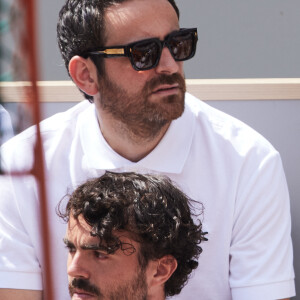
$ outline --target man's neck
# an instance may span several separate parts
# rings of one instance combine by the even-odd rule
[[[114,151],[123,157],[133,162],[137,162],[147,156],[159,143],[165,134],[169,127],[170,123],[165,124],[160,130],[148,137],[136,134],[120,121],[116,120],[111,117],[104,114],[100,114],[98,110],[98,121],[102,134],[106,141]]]

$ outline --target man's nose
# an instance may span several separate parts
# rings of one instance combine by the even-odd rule
[[[90,273],[88,269],[87,265],[84,260],[80,253],[76,252],[73,256],[69,255],[67,268],[67,272],[70,277],[77,278],[83,278],[87,279],[90,277]]]
[[[173,74],[178,72],[182,63],[183,62],[179,62],[175,61],[168,47],[164,47],[161,54],[160,60],[156,68],[156,72],[158,73]]]

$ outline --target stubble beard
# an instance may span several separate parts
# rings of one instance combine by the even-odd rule
[[[88,279],[74,278],[69,284],[69,293],[72,298],[74,293],[75,288],[79,288],[83,290],[91,293],[99,300],[147,300],[148,296],[148,287],[146,281],[145,269],[142,268],[136,272],[136,276],[133,277],[129,282],[121,283],[117,286],[111,286],[109,291],[105,292],[105,289],[102,290],[98,287],[90,283]]]
[[[121,125],[123,132],[142,140],[150,140],[157,136],[165,126],[182,115],[184,108],[184,101],[186,88],[185,81],[182,75],[177,73],[170,75],[161,75],[146,82],[144,88],[134,94],[130,94],[124,89],[119,87],[116,82],[112,82],[106,75],[99,80],[100,100],[100,105],[103,111],[111,115],[114,120]],[[156,101],[150,101],[150,97],[153,90],[161,84],[178,84],[179,94],[163,97]]]
[[[120,286],[110,293],[108,299],[111,300],[147,300],[148,296],[148,287],[146,281],[146,277],[145,272],[144,270],[140,270],[132,280],[126,284]]]

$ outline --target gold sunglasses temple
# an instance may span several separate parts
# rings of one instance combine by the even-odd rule
[[[124,55],[125,53],[124,49],[118,48],[120,49],[106,49],[102,51],[96,51],[100,54],[113,55]]]

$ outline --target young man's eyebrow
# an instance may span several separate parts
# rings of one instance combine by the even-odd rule
[[[66,246],[70,248],[75,248],[75,245],[65,237],[64,239],[63,237],[63,241]]]
[[[103,246],[98,245],[100,244],[83,244],[79,247],[84,250],[105,250],[107,249]]]
[[[98,245],[100,244],[84,244],[80,245],[80,247],[82,250],[96,250],[107,251],[107,248],[104,246]],[[75,245],[70,241],[66,238],[64,238],[63,241],[65,245],[69,248],[75,248]]]

